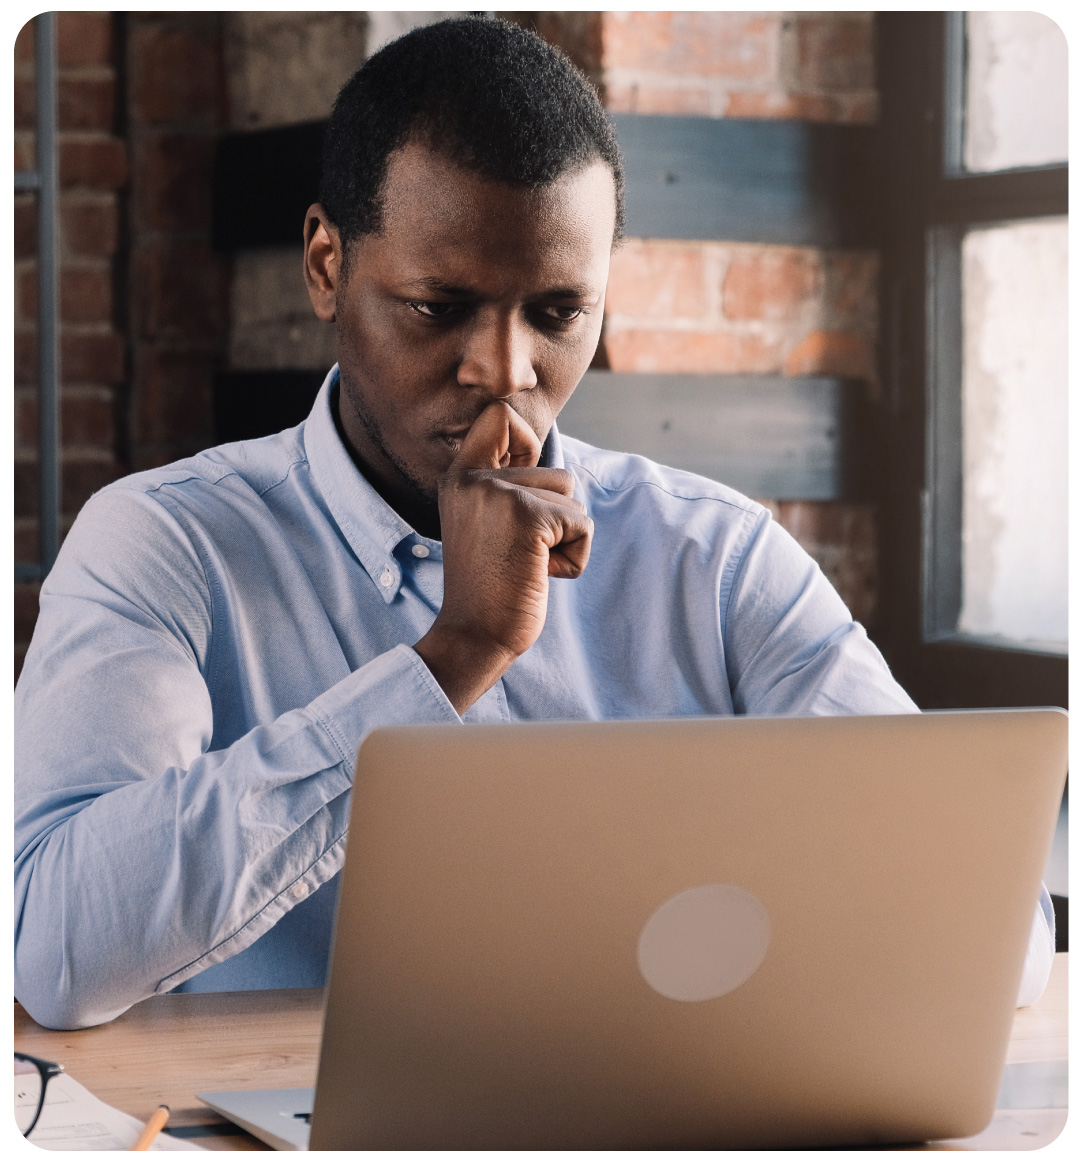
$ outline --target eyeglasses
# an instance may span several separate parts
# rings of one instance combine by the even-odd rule
[[[24,1137],[28,1137],[36,1124],[44,1104],[46,1090],[49,1080],[64,1071],[63,1065],[21,1053],[14,1052],[15,1110],[17,1126]]]

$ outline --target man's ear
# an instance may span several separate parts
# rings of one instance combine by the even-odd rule
[[[342,281],[343,255],[339,233],[336,228],[329,220],[321,205],[317,203],[308,208],[304,229],[304,276],[310,300],[315,313],[320,320],[327,322],[335,322],[337,305],[336,300]]]

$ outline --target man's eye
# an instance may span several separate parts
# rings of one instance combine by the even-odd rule
[[[544,312],[550,317],[558,321],[565,322],[569,322],[575,320],[584,312],[582,307],[569,307],[549,306],[544,308]]]
[[[414,301],[407,304],[417,313],[424,317],[435,318],[443,318],[461,309],[460,305],[455,303]]]

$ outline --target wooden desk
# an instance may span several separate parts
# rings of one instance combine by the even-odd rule
[[[226,1150],[258,1150],[265,1146],[226,1123],[195,1099],[195,1091],[314,1086],[322,1006],[321,989],[162,996],[141,1003],[110,1024],[76,1032],[48,1031],[36,1025],[18,1004],[15,1008],[15,1049],[64,1063],[68,1072],[102,1100],[145,1121],[162,1101],[173,1108],[169,1126],[207,1132],[191,1138],[206,1148]],[[1067,1060],[1067,955],[1058,954],[1047,992],[1037,1006],[1017,1011],[1007,1059],[1010,1064],[1041,1064]],[[992,1124],[976,1138],[936,1143],[932,1148],[1029,1149],[1042,1147],[1061,1132],[1067,1116],[1066,1108],[999,1109]]]

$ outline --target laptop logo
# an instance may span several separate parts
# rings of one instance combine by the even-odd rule
[[[764,960],[770,940],[771,926],[768,912],[759,899],[745,888],[729,884],[708,884],[684,890],[665,901],[646,922],[639,937],[637,955],[639,969],[647,984],[660,994],[676,1001],[693,1002],[717,998],[734,990],[751,977]]]

